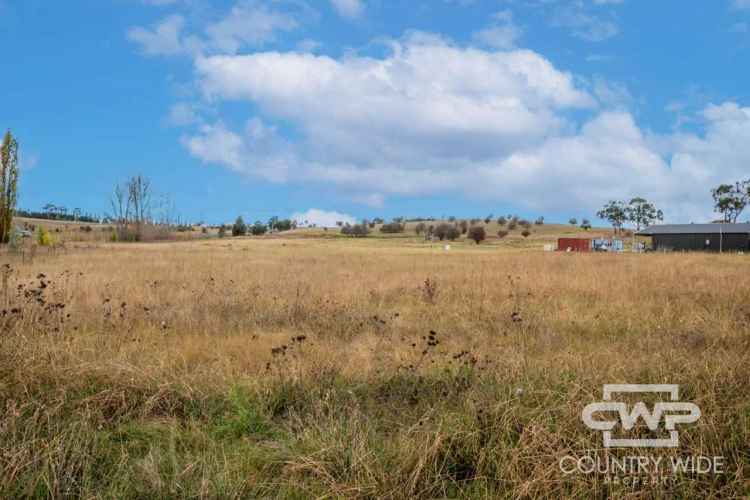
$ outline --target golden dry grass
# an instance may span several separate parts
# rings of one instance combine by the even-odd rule
[[[273,238],[83,247],[23,264],[7,255],[0,351],[0,402],[6,411],[0,422],[0,492],[7,497],[317,497],[365,498],[506,497],[510,498],[624,496],[634,497],[739,497],[750,492],[748,445],[750,438],[750,260],[739,255],[583,255],[503,250],[496,245],[455,244],[450,252],[415,239],[319,239]],[[634,488],[606,484],[597,476],[564,476],[557,465],[562,455],[605,454],[598,436],[579,421],[583,406],[600,398],[604,383],[680,383],[683,399],[696,402],[704,412],[699,423],[683,431],[682,448],[662,453],[726,456],[725,474],[679,478],[666,486]]]

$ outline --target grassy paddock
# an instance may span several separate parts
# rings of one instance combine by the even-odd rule
[[[730,498],[750,494],[750,371],[750,259],[727,255],[578,255],[512,251],[458,244],[448,253],[439,245],[393,240],[277,239],[102,246],[22,263],[11,259],[3,275],[0,347],[0,497],[175,498],[187,497],[504,498],[629,496],[634,497]],[[698,423],[681,430],[681,447],[658,454],[726,456],[724,475],[681,475],[665,485],[633,488],[605,483],[600,475],[563,475],[558,464],[563,455],[622,455],[603,450],[600,435],[585,428],[579,418],[584,405],[600,400],[604,383],[680,383],[682,399],[696,402],[704,413]]]

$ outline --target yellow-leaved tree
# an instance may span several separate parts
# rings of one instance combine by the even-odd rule
[[[18,143],[9,130],[7,131],[3,139],[0,149],[0,243],[5,244],[9,242],[12,228],[12,223],[17,201],[18,159]]]

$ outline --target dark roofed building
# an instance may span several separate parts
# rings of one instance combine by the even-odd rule
[[[725,223],[713,223],[711,224],[686,224],[658,225],[649,227],[636,234],[640,236],[650,236],[652,240],[652,246],[653,250],[676,251],[750,251],[750,223],[733,224]]]

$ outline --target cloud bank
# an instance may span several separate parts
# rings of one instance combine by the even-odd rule
[[[335,190],[351,200],[372,207],[382,207],[389,199],[452,195],[460,198],[478,198],[539,212],[592,212],[608,200],[644,196],[662,206],[671,221],[705,220],[711,216],[710,186],[744,177],[750,154],[750,110],[733,101],[709,106],[699,115],[700,132],[659,135],[642,129],[629,109],[633,100],[627,88],[615,82],[575,75],[556,67],[539,53],[514,47],[519,34],[491,30],[514,27],[511,13],[500,11],[486,30],[475,32],[475,45],[460,45],[436,34],[413,32],[389,43],[387,54],[377,57],[347,53],[339,57],[313,54],[303,50],[260,50],[280,31],[295,29],[297,23],[255,2],[243,2],[221,22],[210,25],[193,45],[212,50],[184,50],[196,38],[184,33],[181,17],[170,17],[150,32],[132,31],[129,36],[151,54],[189,53],[194,60],[195,86],[205,103],[216,106],[235,102],[253,109],[240,128],[216,117],[206,121],[185,103],[171,111],[172,122],[192,126],[181,139],[188,152],[204,162],[275,183],[295,183]],[[252,19],[254,24],[267,27],[249,35],[230,19]],[[295,133],[282,132],[281,123]]]

